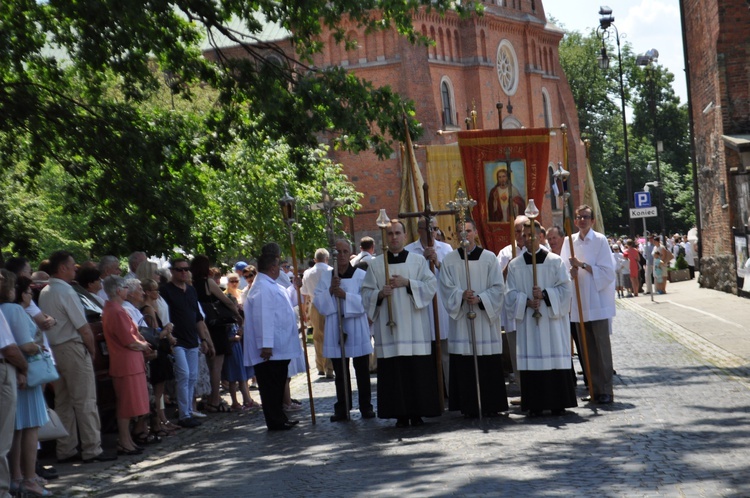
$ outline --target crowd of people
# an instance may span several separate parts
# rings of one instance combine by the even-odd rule
[[[417,426],[449,409],[470,418],[495,416],[509,409],[506,378],[521,390],[520,408],[529,416],[560,415],[578,404],[570,341],[573,336],[593,403],[614,402],[610,333],[616,297],[637,296],[652,277],[656,293],[666,293],[666,272],[673,260],[684,258],[693,278],[695,255],[691,242],[676,234],[666,246],[653,234],[642,240],[610,239],[593,230],[593,208],[583,205],[576,210],[575,222],[578,232],[567,238],[560,227],[545,228],[523,216],[515,217],[513,242],[496,254],[477,245],[477,228],[471,219],[458,228],[465,242],[456,250],[442,241],[436,221],[419,220],[419,238],[408,245],[403,221],[393,219],[385,230],[387,252],[376,256],[374,239],[362,237],[358,254],[347,239],[336,240],[333,254],[321,247],[302,276],[284,259],[277,243],[267,243],[252,265],[239,260],[228,273],[211,266],[208,257],[176,258],[163,268],[140,251],[131,254],[125,271],[115,255],[77,264],[71,252],[57,251],[33,270],[24,257],[9,258],[0,276],[0,495],[6,491],[49,497],[45,479],[54,478],[54,471],[37,465],[38,429],[48,423],[48,406],[53,407],[68,434],[55,440],[58,463],[106,461],[143,452],[147,446],[200,425],[207,412],[262,410],[268,430],[290,430],[298,423],[289,416],[303,406],[291,397],[290,378],[307,369],[299,334],[311,328],[318,376],[335,380],[336,396],[331,422],[349,421],[354,407],[349,362],[352,358],[360,418],[395,419],[397,427]],[[96,360],[105,354],[116,400],[117,455],[102,450],[95,370]],[[47,385],[27,386],[29,363],[40,353],[50,354],[60,378]],[[106,349],[98,345],[93,325],[101,323]],[[377,407],[373,404],[370,380],[377,372]],[[504,353],[514,373],[504,372]],[[252,388],[259,389],[260,403],[251,397]],[[509,348],[503,352],[503,333]],[[576,279],[579,292],[571,292]]]
[[[661,235],[649,234],[645,237],[637,236],[635,240],[624,237],[616,238],[610,237],[609,241],[615,264],[617,279],[616,289],[618,298],[629,297],[638,297],[639,293],[644,293],[666,294],[666,288],[668,280],[668,272],[673,269],[679,269],[682,264],[689,272],[689,279],[695,279],[696,247],[697,241],[691,242],[688,237],[677,233],[663,241]]]

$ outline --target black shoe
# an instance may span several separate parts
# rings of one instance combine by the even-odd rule
[[[376,417],[376,413],[373,409],[369,409],[367,410],[361,411],[361,417],[364,419],[371,419]]]
[[[424,425],[424,422],[422,418],[420,417],[412,417],[410,422],[413,427],[421,426]]]
[[[83,459],[80,453],[77,453],[73,455],[72,456],[60,459],[57,460],[57,463],[62,464],[72,463],[79,462]]]
[[[198,427],[202,424],[194,418],[189,418],[181,419],[178,421],[178,425],[185,428],[194,428]]]
[[[290,426],[294,426],[299,424],[299,420],[287,420],[285,423],[285,424]]]
[[[289,430],[293,428],[295,426],[285,423],[281,425],[268,426],[268,430],[271,431],[278,431]]]
[[[402,428],[409,427],[409,419],[407,418],[398,418],[396,423],[396,427],[398,428]]]
[[[567,414],[566,410],[564,408],[562,409],[556,409],[551,411],[552,416],[563,416]]]
[[[613,398],[611,395],[607,394],[603,394],[597,397],[597,402],[600,404],[609,404],[613,403]]]
[[[59,474],[55,468],[51,466],[46,466],[46,467],[42,465],[37,461],[35,470],[37,475],[47,480],[53,480],[59,478]]]
[[[330,417],[330,421],[333,422],[348,421],[348,417],[344,414],[335,414]]]
[[[83,462],[85,464],[101,462],[106,462],[118,460],[116,455],[110,455],[103,453],[98,455],[89,459],[84,459]]]

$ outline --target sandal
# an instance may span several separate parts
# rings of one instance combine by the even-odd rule
[[[157,434],[146,432],[138,434],[133,434],[132,438],[135,444],[140,445],[145,445],[159,443],[163,440]]]
[[[243,406],[245,410],[254,410],[262,408],[261,404],[251,399],[250,401],[246,402],[245,402]]]
[[[182,427],[169,421],[166,421],[161,424],[164,429],[172,433],[176,432],[182,429]]]
[[[172,433],[166,430],[162,429],[156,429],[158,430],[152,432],[154,436],[158,438],[162,438],[162,439],[171,435],[172,435]]]
[[[231,410],[226,403],[223,401],[216,405],[208,403],[205,404],[205,411],[211,413],[229,413]]]

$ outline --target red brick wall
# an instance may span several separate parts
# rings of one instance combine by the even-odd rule
[[[746,0],[684,0],[686,22],[687,54],[689,59],[690,85],[696,149],[695,159],[698,171],[703,256],[708,258],[733,253],[731,227],[732,223],[731,200],[734,190],[728,174],[727,156],[736,153],[726,149],[721,135],[750,133],[750,34],[750,13]]]

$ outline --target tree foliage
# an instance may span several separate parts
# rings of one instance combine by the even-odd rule
[[[607,232],[628,233],[629,218],[626,179],[625,144],[622,120],[621,101],[623,95],[626,107],[632,111],[632,123],[627,123],[632,192],[641,191],[645,183],[657,180],[655,168],[648,165],[656,160],[655,139],[663,142],[664,150],[660,155],[661,187],[662,205],[656,206],[664,212],[666,232],[686,232],[694,221],[692,199],[686,192],[692,192],[692,182],[689,164],[689,142],[686,106],[681,105],[671,86],[674,80],[673,75],[657,63],[648,68],[639,67],[630,44],[625,42],[621,48],[623,80],[622,95],[620,88],[617,48],[612,41],[605,38],[604,43],[610,58],[610,66],[605,72],[598,68],[597,59],[603,43],[594,31],[585,35],[573,30],[565,34],[560,46],[560,60],[570,85],[578,111],[581,136],[591,141],[590,153],[592,169]],[[653,217],[649,222],[649,230],[658,230],[658,221]],[[636,229],[640,233],[640,219]],[[654,200],[659,196],[652,191]]]
[[[315,67],[311,61],[326,46],[320,35],[330,29],[336,41],[350,48],[355,40],[347,39],[346,23],[353,23],[369,31],[394,28],[412,42],[427,43],[411,22],[418,8],[443,14],[448,8],[463,14],[482,10],[481,3],[454,3],[449,0],[222,0],[157,0],[146,3],[106,0],[7,0],[0,2],[0,116],[0,171],[18,174],[7,182],[0,248],[40,257],[52,243],[96,255],[145,249],[152,253],[167,252],[177,245],[216,254],[253,249],[266,237],[282,240],[275,201],[284,183],[305,202],[313,198],[323,178],[350,199],[354,196],[338,166],[326,164],[317,146],[323,137],[335,147],[356,153],[368,149],[385,158],[392,152],[394,137],[402,136],[402,114],[406,113],[412,137],[420,135],[412,101],[405,101],[388,87],[377,88],[337,67]],[[293,52],[265,38],[264,31],[271,22],[287,33]],[[68,222],[49,228],[55,234],[45,234],[40,225],[52,221],[53,214]],[[313,218],[311,229],[320,229],[320,220],[308,213],[299,219]],[[25,218],[20,206],[26,206],[34,218]],[[226,51],[229,45],[240,46],[240,51]],[[223,194],[239,194],[224,202]],[[309,232],[311,244],[320,237]]]

